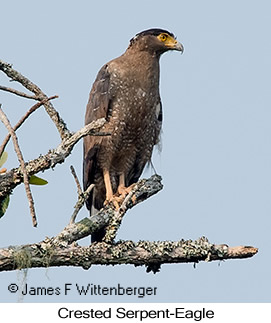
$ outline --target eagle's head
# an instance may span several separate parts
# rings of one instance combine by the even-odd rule
[[[169,50],[175,50],[183,52],[184,48],[182,44],[176,40],[174,34],[166,30],[155,28],[153,29],[149,29],[141,32],[135,35],[130,41],[129,49],[135,47],[140,50],[144,50],[153,52],[159,55]]]

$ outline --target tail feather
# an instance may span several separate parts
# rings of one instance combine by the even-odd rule
[[[96,231],[91,234],[91,243],[96,242],[102,242],[102,240],[106,233],[105,228],[102,228]],[[97,214],[100,211],[94,206],[95,196],[95,191],[94,189],[92,198],[92,202],[89,212],[90,210],[90,216]]]
[[[102,242],[102,240],[105,235],[105,228],[101,228],[103,229],[100,229],[94,232],[91,236],[91,243],[96,242]]]

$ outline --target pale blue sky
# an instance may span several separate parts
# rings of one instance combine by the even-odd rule
[[[198,264],[194,270],[193,264],[163,265],[159,274],[146,274],[145,269],[128,266],[103,267],[95,266],[87,271],[77,268],[30,269],[26,280],[30,286],[61,287],[66,283],[99,284],[106,286],[146,286],[157,287],[157,296],[140,299],[133,297],[79,297],[74,290],[69,296],[24,297],[23,302],[244,302],[270,302],[270,265],[271,189],[270,108],[271,6],[269,1],[217,1],[213,0],[175,1],[57,1],[47,0],[46,2],[28,1],[9,1],[1,4],[1,59],[7,61],[37,84],[49,95],[59,94],[60,98],[53,103],[72,131],[82,127],[89,90],[100,67],[109,60],[123,53],[132,37],[138,32],[151,27],[161,27],[173,32],[186,48],[182,56],[178,52],[166,53],[161,60],[161,94],[164,111],[162,153],[153,155],[156,171],[163,177],[164,189],[156,196],[136,207],[127,214],[118,235],[118,239],[144,240],[159,240],[196,239],[204,234],[213,243],[225,243],[229,245],[252,245],[259,248],[259,254],[252,259]],[[73,164],[80,176],[82,171],[82,146],[80,143],[64,164],[42,174],[50,183],[45,187],[32,187],[39,225],[36,229],[32,227],[23,185],[15,189],[7,214],[0,221],[0,246],[37,242],[58,233],[68,222],[76,200],[76,188],[68,167]],[[58,135],[45,112],[40,108],[17,133],[26,161],[46,152],[59,143]],[[1,92],[0,100],[13,125],[33,102]],[[17,302],[18,295],[7,292],[8,283],[20,282],[23,277],[16,272],[2,272],[0,276],[0,301]],[[11,145],[8,145],[9,160],[5,166],[11,168],[18,164]],[[0,84],[19,87],[7,82],[5,76],[0,73]],[[78,218],[87,217],[87,210],[83,209]],[[0,124],[1,138],[6,134],[5,128]]]

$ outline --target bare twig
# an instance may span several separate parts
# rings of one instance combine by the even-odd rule
[[[73,166],[70,166],[71,172],[75,180],[77,188],[78,198],[76,205],[74,207],[74,211],[70,220],[70,224],[73,224],[75,221],[77,215],[80,210],[89,196],[91,192],[94,187],[94,184],[91,184],[87,189],[85,192],[83,192],[78,178],[74,168]]]
[[[88,198],[95,185],[94,184],[90,184],[88,188],[87,188],[85,192],[78,195],[78,200],[74,208],[75,209],[71,218],[69,224],[73,224],[75,221],[76,217],[80,210],[83,206],[85,202]]]
[[[41,106],[49,100],[51,100],[59,97],[56,95],[54,96],[52,96],[47,99],[41,101],[32,106],[26,113],[18,122],[13,128],[15,132],[19,127],[20,127],[29,116]],[[11,135],[9,133],[5,138],[1,146],[0,147],[0,157],[3,152],[6,146],[10,139]]]
[[[79,180],[75,171],[74,167],[71,165],[70,168],[72,174],[76,183],[77,188],[77,192],[79,196],[80,195],[82,194],[82,190]]]
[[[8,119],[3,111],[0,105],[0,118],[1,120],[4,124],[9,132],[11,136],[13,141],[14,149],[18,157],[18,159],[20,163],[21,170],[23,174],[23,179],[25,187],[26,194],[29,202],[30,213],[32,217],[33,226],[35,227],[37,226],[36,213],[35,215],[34,203],[30,188],[27,171],[26,168],[22,153],[20,149],[17,137],[15,132],[10,123]]]
[[[30,95],[25,93],[12,88],[7,87],[3,86],[0,85],[0,90],[4,91],[9,92],[18,96],[26,98],[31,99],[37,100],[37,97],[34,95]]]

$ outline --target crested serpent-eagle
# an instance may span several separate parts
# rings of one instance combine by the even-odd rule
[[[162,107],[159,92],[159,57],[168,50],[175,50],[183,52],[183,46],[178,42],[173,34],[163,29],[150,29],[139,33],[131,39],[128,47],[124,54],[104,65],[99,72],[91,90],[85,116],[85,125],[100,118],[105,118],[106,122],[101,131],[110,133],[110,136],[88,136],[84,138],[84,155],[83,174],[84,190],[93,182],[95,186],[86,203],[91,215],[103,207],[106,202],[113,202],[116,206],[117,196],[127,193],[131,184],[137,182],[145,166],[151,159],[153,148],[159,141],[159,137],[162,121]],[[92,241],[101,241],[104,235],[104,230],[100,229],[92,235]]]

